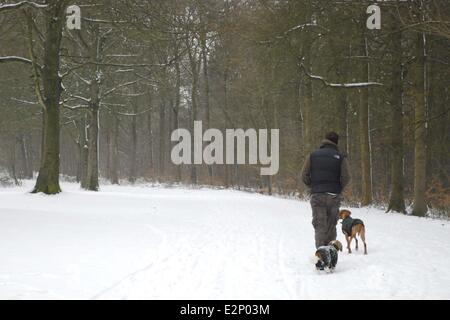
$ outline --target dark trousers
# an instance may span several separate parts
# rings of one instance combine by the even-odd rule
[[[337,234],[336,229],[341,199],[341,195],[333,195],[325,193],[316,193],[311,196],[312,218],[312,223],[315,230],[315,242],[316,248],[326,245],[332,240],[336,240]]]

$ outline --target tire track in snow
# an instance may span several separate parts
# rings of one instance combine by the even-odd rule
[[[145,266],[131,272],[127,274],[120,279],[91,297],[91,300],[96,300],[110,293],[114,296],[121,292],[124,294],[123,299],[131,295],[136,293],[135,283],[139,277],[143,278],[139,285],[150,284],[147,278],[151,269],[150,279],[155,274],[171,269],[171,271],[176,271],[176,275],[171,277],[170,282],[165,283],[166,287],[172,288],[185,279],[187,275],[191,274],[198,264],[201,258],[201,254],[204,248],[209,245],[208,241],[202,241],[204,237],[204,233],[196,233],[187,237],[172,239],[172,245],[168,246],[169,238],[165,232],[151,225],[146,225],[151,229],[160,235],[163,240],[159,247],[159,253],[155,255],[159,256]],[[153,252],[152,256],[155,256]]]
[[[284,242],[284,238],[283,234],[278,235],[277,248],[277,261],[278,269],[282,277],[283,282],[284,286],[285,287],[288,294],[289,299],[293,299],[295,295],[295,290],[288,284],[292,282],[289,278],[287,274],[287,270],[286,266],[284,262],[283,248]]]
[[[121,279],[115,282],[111,285],[101,290],[97,293],[92,296],[89,300],[96,300],[107,293],[111,291],[119,286],[124,282],[133,278],[140,273],[145,272],[149,270],[154,266],[157,261],[153,261],[145,266],[131,272],[122,277]],[[164,245],[164,247],[168,240],[167,234],[162,231],[162,230],[151,225],[147,224],[146,227],[153,231],[160,236]],[[161,262],[168,260],[168,257],[164,258]]]

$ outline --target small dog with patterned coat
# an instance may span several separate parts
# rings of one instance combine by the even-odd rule
[[[342,244],[337,240],[335,240],[330,242],[328,246],[322,246],[318,248],[315,254],[316,262],[315,267],[316,265],[316,270],[324,270],[328,272],[333,272],[337,264],[338,260],[338,251],[342,251]]]

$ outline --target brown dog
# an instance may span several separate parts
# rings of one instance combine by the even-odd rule
[[[355,249],[358,250],[358,240],[356,237],[358,234],[364,244],[364,254],[367,254],[367,246],[365,240],[365,226],[362,220],[358,219],[354,219],[350,217],[351,213],[349,210],[340,210],[339,214],[339,218],[343,220],[342,223],[342,230],[346,238],[348,252],[351,253],[351,242],[354,238],[356,242],[356,246]]]

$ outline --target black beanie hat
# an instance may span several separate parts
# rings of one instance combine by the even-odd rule
[[[336,144],[338,144],[339,136],[336,132],[330,132],[326,134],[325,138],[335,143]]]

